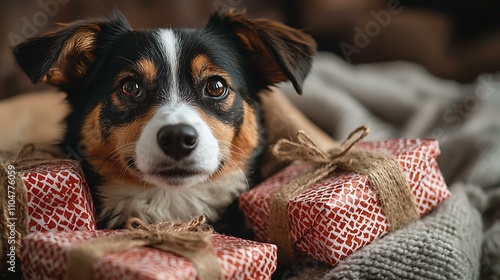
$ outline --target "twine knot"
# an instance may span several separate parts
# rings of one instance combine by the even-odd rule
[[[214,229],[207,224],[205,216],[201,215],[189,221],[176,221],[148,224],[136,217],[130,218],[127,222],[125,227],[129,230],[120,237],[127,239],[147,240],[149,245],[168,244],[171,246],[177,246],[184,250],[192,251],[192,252],[208,248],[210,245],[210,238],[214,233]]]
[[[210,237],[214,234],[213,228],[208,225],[205,216],[201,215],[189,221],[181,221],[161,222],[153,224],[149,224],[138,218],[130,218],[127,222],[125,231],[109,236],[88,240],[75,246],[69,253],[65,279],[93,279],[92,264],[103,255],[109,253],[117,253],[122,252],[139,247],[150,247],[179,255],[188,259],[193,262],[198,271],[198,277],[200,280],[223,279],[222,271],[217,260],[208,249],[211,247]]]
[[[366,137],[369,132],[369,128],[366,126],[362,126],[351,132],[349,136],[337,147],[333,149],[328,153],[322,151],[303,130],[299,130],[297,134],[297,140],[296,142],[285,139],[281,139],[277,141],[272,150],[273,155],[280,160],[290,160],[292,161],[297,160],[314,163],[329,163],[333,160],[343,157],[354,145]]]

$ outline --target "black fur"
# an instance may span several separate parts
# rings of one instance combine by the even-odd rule
[[[61,146],[71,156],[81,160],[86,177],[91,188],[101,185],[105,179],[93,169],[86,160],[85,147],[81,145],[81,134],[82,126],[87,116],[98,104],[102,104],[102,109],[99,119],[102,126],[101,141],[106,141],[112,128],[132,122],[151,108],[168,99],[169,77],[170,68],[161,53],[159,44],[154,31],[132,31],[128,23],[121,14],[116,13],[109,19],[101,19],[78,22],[47,35],[31,39],[14,48],[13,52],[19,65],[35,84],[50,73],[51,68],[55,67],[66,43],[77,32],[92,24],[97,24],[99,29],[94,46],[90,51],[94,61],[88,64],[84,75],[73,75],[70,68],[64,70],[65,80],[54,84],[67,94],[72,111],[67,118],[67,130]],[[184,98],[194,103],[219,120],[234,127],[237,135],[240,131],[243,121],[242,105],[245,100],[256,112],[258,119],[260,114],[258,93],[275,82],[264,75],[258,64],[249,54],[249,47],[235,34],[239,32],[255,32],[262,41],[253,46],[264,48],[263,53],[271,53],[274,57],[261,58],[268,60],[275,61],[285,76],[292,81],[296,89],[300,94],[303,80],[310,70],[314,46],[292,41],[283,34],[267,34],[265,25],[253,25],[248,22],[235,21],[229,16],[216,14],[211,19],[205,29],[185,29],[175,30],[175,34],[180,40],[180,87]],[[234,104],[230,109],[223,109],[210,99],[202,94],[204,85],[193,83],[189,62],[198,54],[202,54],[210,58],[212,62],[229,74],[236,93]],[[115,78],[122,70],[131,68],[131,64],[145,56],[155,62],[158,73],[156,80],[152,85],[142,81],[147,94],[139,100],[122,100],[127,106],[126,110],[118,108],[111,100],[111,94],[116,91]],[[249,162],[253,166],[264,145],[262,128],[259,128],[260,144],[255,150]],[[99,210],[99,200],[93,188],[94,199]],[[81,54],[77,53],[70,58],[77,60]]]

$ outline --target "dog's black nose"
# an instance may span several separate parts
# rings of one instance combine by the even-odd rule
[[[175,159],[175,160],[179,160],[188,155],[196,148],[198,141],[198,135],[196,131],[192,126],[184,124],[178,124],[176,125],[170,125],[162,127],[159,131],[157,135],[157,139],[159,146],[164,152],[167,155]]]

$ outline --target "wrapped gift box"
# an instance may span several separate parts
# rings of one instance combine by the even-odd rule
[[[95,209],[88,185],[80,168],[70,161],[57,162],[44,164],[23,171],[22,177],[27,190],[28,198],[29,232],[45,231],[88,230],[96,230],[96,224]]]
[[[346,172],[335,172],[325,179],[321,180],[290,200],[287,205],[287,215],[291,230],[290,236],[296,250],[328,264],[334,265],[347,256],[378,238],[389,232],[389,225],[378,200],[375,191],[371,187],[366,175]],[[401,166],[415,199],[415,203],[421,217],[447,198],[450,194],[438,167],[436,159],[440,153],[438,142],[433,140],[417,139],[397,139],[393,140],[373,142],[369,141],[357,143],[355,147],[373,150],[391,155]],[[240,197],[240,207],[252,224],[257,240],[269,242],[269,227],[270,205],[273,196],[286,184],[293,180],[311,166],[307,163],[297,163],[290,166],[263,182],[258,186]]]
[[[143,247],[120,253],[106,254],[93,264],[93,274],[95,279],[171,279],[175,280],[190,279],[196,279],[197,273],[195,267],[189,260],[174,254],[147,247]],[[24,279],[63,279],[65,274],[68,253],[72,247],[85,240],[112,235],[121,231],[109,230],[105,231],[46,232],[42,233],[33,233],[23,238],[21,253],[23,275]],[[211,253],[217,258],[226,279],[269,279],[277,266],[277,250],[275,245],[262,243],[216,234],[211,237]]]

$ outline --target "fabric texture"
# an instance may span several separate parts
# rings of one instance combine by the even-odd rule
[[[363,249],[353,254],[325,275],[324,279],[477,279],[479,275],[479,260],[481,245],[481,222],[479,212],[472,207],[468,201],[463,188],[454,187],[453,196],[434,211],[421,220],[412,224],[369,245]]]
[[[350,256],[333,268],[326,267],[320,264],[304,267],[300,272],[294,271],[295,279],[500,279],[500,171],[500,89],[500,74],[485,74],[479,77],[475,83],[463,84],[434,78],[418,65],[405,62],[395,62],[353,66],[330,54],[320,53],[315,59],[311,75],[305,82],[302,96],[296,95],[290,84],[284,84],[280,87],[285,94],[298,108],[335,139],[344,139],[352,129],[367,123],[372,132],[367,139],[378,140],[392,138],[408,138],[423,137],[439,139],[442,152],[438,162],[445,178],[452,191],[452,197],[420,220],[407,227],[391,233]]]

